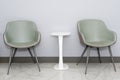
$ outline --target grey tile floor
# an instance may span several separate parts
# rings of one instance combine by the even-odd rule
[[[68,64],[70,68],[68,70],[60,71],[54,70],[53,67],[56,63],[40,63],[41,71],[42,72],[39,72],[37,66],[33,63],[13,63],[11,67],[10,73],[11,74],[7,75],[7,70],[8,64],[6,63],[1,63],[0,66],[0,80],[120,80],[120,63],[116,63],[117,71],[118,72],[114,72],[113,67],[111,63],[90,63],[88,66],[88,72],[85,76],[84,72],[85,70],[85,65],[84,63],[80,63],[77,67],[76,63],[66,63]]]

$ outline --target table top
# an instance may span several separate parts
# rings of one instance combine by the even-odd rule
[[[56,36],[63,36],[70,35],[70,32],[54,32],[52,33],[51,34],[51,35]]]

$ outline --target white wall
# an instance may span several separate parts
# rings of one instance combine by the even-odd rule
[[[50,36],[50,33],[56,31],[69,31],[71,32],[71,36],[65,38],[64,41],[64,56],[68,57],[75,57],[80,56],[80,55],[84,48],[79,42],[79,37],[78,39],[76,24],[78,20],[85,19],[95,19],[100,19],[104,21],[108,27],[109,28],[116,32],[118,36],[118,40],[116,44],[112,46],[113,54],[115,56],[120,56],[120,11],[120,0],[0,0],[0,56],[8,56],[9,54],[10,49],[5,44],[4,46],[3,37],[3,33],[5,30],[6,24],[8,21],[21,19],[22,20],[31,20],[35,22],[37,24],[38,28],[42,35],[42,40],[40,44],[36,47],[38,56],[45,57],[53,57],[58,56],[58,47],[57,38]],[[108,56],[108,51],[106,47],[105,49],[101,49],[101,55],[104,56]],[[28,56],[27,52],[25,50],[23,50],[17,53],[20,53],[16,55],[20,56]],[[90,52],[94,54],[90,54],[93,55],[97,56],[96,54],[96,50],[94,49]]]

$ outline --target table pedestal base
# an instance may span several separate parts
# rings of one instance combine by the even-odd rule
[[[67,64],[63,64],[63,66],[61,67],[59,67],[59,64],[56,64],[54,67],[55,70],[65,70],[69,69],[69,66]]]

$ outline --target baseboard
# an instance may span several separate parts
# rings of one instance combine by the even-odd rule
[[[49,63],[58,62],[58,57],[38,57],[39,62],[42,63]],[[32,63],[33,62],[31,58],[29,57],[15,57],[13,61],[15,63]],[[75,63],[79,61],[80,57],[64,57],[64,62],[69,63]],[[111,58],[109,57],[101,57],[102,64],[103,63],[107,63],[111,62]],[[89,62],[92,63],[98,63],[99,61],[97,57],[90,57]],[[7,57],[0,57],[0,63],[8,63],[9,58]],[[120,61],[120,57],[114,57],[114,62],[119,63]],[[86,57],[84,57],[81,59],[81,63],[85,63],[86,61]]]

